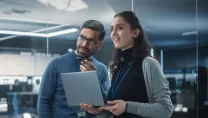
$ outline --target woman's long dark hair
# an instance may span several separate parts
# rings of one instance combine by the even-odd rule
[[[135,38],[133,48],[132,58],[132,62],[136,61],[139,58],[143,58],[150,55],[150,46],[149,42],[145,39],[143,30],[137,17],[134,12],[130,11],[125,11],[121,12],[115,15],[114,18],[119,17],[125,18],[123,19],[130,25],[133,30],[139,29],[140,30],[140,34]],[[115,49],[113,55],[112,54],[112,59],[110,63],[110,67],[111,73],[112,74],[117,71],[118,64],[120,63],[120,55],[119,57],[121,50],[119,49]]]

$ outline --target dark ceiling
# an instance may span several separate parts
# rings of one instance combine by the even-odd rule
[[[110,24],[114,14],[118,12],[126,10],[132,10],[132,1],[133,1],[133,10],[137,15],[145,31],[145,33],[148,39],[154,47],[174,48],[179,47],[191,47],[196,46],[198,40],[199,46],[208,45],[208,0],[138,0],[83,0],[89,7],[86,9],[74,12],[70,12],[62,11],[52,8],[52,6],[45,6],[37,2],[37,0],[23,0],[19,1],[13,0],[0,0],[0,5],[1,9],[0,16],[0,30],[7,30],[29,32],[35,31],[40,32],[47,32],[58,31],[69,28],[74,27],[78,28],[85,20],[90,19],[96,19],[101,21],[105,26],[107,30],[106,39],[106,43],[112,43],[110,39]],[[13,36],[5,34],[0,34],[0,49],[20,49],[18,50],[27,49],[35,49],[45,51],[47,47],[47,38],[34,37],[24,36]],[[76,38],[78,32],[75,33],[67,34],[49,38],[49,48],[51,52],[61,53],[62,50],[66,50],[68,48],[75,48]],[[23,5],[25,9],[21,9]],[[51,30],[47,29],[51,27]],[[185,33],[186,35],[182,35]]]

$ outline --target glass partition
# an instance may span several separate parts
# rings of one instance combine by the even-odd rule
[[[198,70],[197,66],[198,60],[197,61],[198,55],[197,32],[197,26],[196,22],[197,18],[196,16],[197,12],[197,5],[196,0],[182,1],[176,0],[172,1],[158,0],[154,1],[148,0],[134,0],[134,10],[138,16],[146,34],[147,38],[152,45],[154,52],[154,57],[159,61],[164,72],[166,78],[169,82],[169,84],[171,91],[171,98],[174,105],[174,111],[172,117],[173,118],[185,117],[190,118],[196,118],[198,113],[198,101],[197,103],[198,95],[197,83],[198,77]]]
[[[208,17],[206,14],[208,11],[208,1],[204,0],[198,0],[197,3],[197,31],[198,31],[196,35],[197,39],[197,56],[198,64],[197,62],[198,68],[198,101],[197,99],[198,105],[198,118],[202,118],[206,116],[208,116],[208,78],[208,52],[207,54],[208,46],[208,27],[207,20],[208,22]]]
[[[51,22],[49,23],[47,19],[47,7],[38,0],[19,0],[21,1],[13,0],[1,0],[0,3],[1,10],[0,15],[0,92],[0,117],[15,117],[13,118],[21,117],[26,112],[36,115],[36,109],[37,103],[36,101],[38,93],[34,88],[34,87],[38,88],[40,79],[38,77],[42,76],[44,70],[50,59],[47,55],[47,39],[48,35],[46,32],[51,28],[55,28],[56,23]]]
[[[206,114],[208,101],[208,83],[207,79],[208,69],[208,32],[207,25],[208,18],[206,14],[208,11],[207,0],[172,0],[174,1],[161,0],[73,0],[1,0],[0,3],[1,10],[0,15],[0,91],[0,116],[22,117],[24,113],[29,113],[33,116],[37,116],[36,108],[38,93],[42,75],[49,62],[53,59],[76,49],[76,40],[83,22],[90,19],[94,19],[103,23],[106,29],[105,43],[100,50],[93,56],[98,60],[108,66],[111,58],[114,47],[110,35],[110,25],[114,15],[119,12],[127,10],[135,12],[138,17],[143,28],[146,36],[152,46],[152,51],[151,55],[159,61],[164,72],[166,78],[169,82],[170,88],[172,93],[171,98],[174,105],[174,112],[171,118],[203,118],[202,115]]]

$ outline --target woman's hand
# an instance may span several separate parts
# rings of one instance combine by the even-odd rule
[[[117,116],[125,112],[126,110],[127,102],[122,100],[117,100],[113,101],[108,101],[108,104],[112,106],[104,107],[99,108],[102,110],[106,110],[112,113]]]
[[[80,104],[81,108],[88,112],[89,113],[94,114],[98,114],[102,113],[102,111],[100,107],[96,108],[89,104]]]

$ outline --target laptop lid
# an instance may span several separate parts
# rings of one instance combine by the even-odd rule
[[[104,102],[102,94],[101,89],[97,75],[96,71],[88,71],[86,72],[79,72],[65,73],[61,73],[61,76],[64,89],[67,100],[69,106],[80,106],[80,103],[86,103],[91,104],[94,106],[104,106]]]

